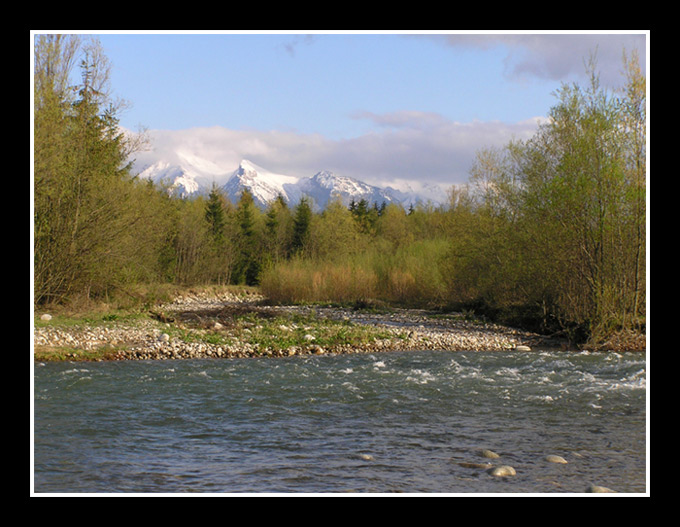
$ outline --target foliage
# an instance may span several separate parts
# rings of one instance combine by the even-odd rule
[[[611,335],[644,327],[646,299],[646,85],[635,55],[624,58],[626,85],[613,96],[600,87],[593,62],[589,67],[589,86],[565,85],[560,89],[549,119],[531,139],[479,151],[466,185],[451,187],[448,205],[441,207],[369,203],[363,199],[345,206],[337,198],[316,214],[304,198],[292,210],[280,196],[261,211],[247,190],[232,204],[215,186],[206,198],[183,200],[132,176],[126,162],[140,137],[122,134],[117,125],[118,106],[107,96],[108,64],[96,42],[83,43],[69,36],[46,36],[36,42],[34,169],[34,290],[36,303],[61,302],[80,295],[104,297],[114,291],[133,291],[136,284],[169,283],[181,285],[232,284],[257,285],[272,302],[337,302],[363,304],[376,301],[416,307],[460,308],[544,332],[564,332],[575,340],[605,341]],[[67,79],[81,57],[81,84],[72,87]]]
[[[162,236],[165,217],[159,213],[164,199],[158,191],[132,177],[126,162],[135,141],[118,128],[117,107],[107,95],[108,64],[96,40],[82,44],[78,39],[61,36],[40,37],[36,46],[34,144],[34,280],[36,301],[59,301],[77,292],[104,294],[111,288],[157,274],[157,253]],[[68,86],[69,73],[80,54],[81,85]]]

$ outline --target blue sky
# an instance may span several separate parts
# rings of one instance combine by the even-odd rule
[[[130,128],[147,127],[155,141],[154,156],[182,145],[226,169],[244,157],[271,170],[304,177],[325,169],[379,184],[394,181],[458,183],[465,181],[475,152],[481,148],[506,144],[511,138],[528,138],[535,130],[537,118],[545,117],[556,101],[554,93],[563,82],[583,82],[583,59],[596,49],[603,84],[619,83],[623,50],[637,49],[644,62],[648,34],[603,34],[376,34],[312,32],[308,34],[283,33],[269,34],[96,34],[112,64],[111,78],[114,94],[130,102],[130,108],[121,114],[121,125]]]

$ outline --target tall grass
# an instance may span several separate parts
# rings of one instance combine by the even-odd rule
[[[377,289],[377,280],[375,274],[370,270],[354,265],[350,262],[340,263],[330,263],[298,258],[280,263],[266,270],[261,280],[260,288],[263,294],[270,300],[276,303],[333,302],[348,303],[367,300],[376,297]]]
[[[396,304],[415,306],[429,306],[442,304],[447,293],[441,265],[449,244],[444,240],[426,240],[395,248],[380,246],[333,261],[299,258],[281,262],[272,266],[265,271],[260,284],[262,293],[271,301],[277,303],[327,302],[352,303],[378,300]]]

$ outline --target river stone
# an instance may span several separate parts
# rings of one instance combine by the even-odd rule
[[[563,464],[567,464],[568,462],[563,457],[556,455],[549,455],[545,457],[545,460],[552,463]]]
[[[52,319],[52,316],[50,314],[44,313],[46,314],[41,315],[40,319],[44,321],[48,321]]]
[[[519,345],[514,349],[517,351],[531,351],[531,349],[529,346],[523,345]]]
[[[606,487],[595,485],[590,485],[587,490],[586,492],[591,493],[616,493],[616,491]]]
[[[481,456],[486,458],[495,459],[500,457],[500,455],[490,450],[484,449],[486,450],[482,450],[481,455]]]
[[[485,463],[463,462],[459,462],[458,465],[465,468],[484,469],[488,469],[492,468],[492,464],[490,463]]]
[[[501,465],[488,470],[488,473],[493,476],[503,477],[506,476],[512,476],[516,475],[516,471],[513,467],[505,465]]]

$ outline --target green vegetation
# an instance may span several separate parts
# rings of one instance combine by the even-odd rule
[[[309,349],[334,350],[344,347],[353,348],[370,345],[377,340],[406,339],[406,334],[368,325],[351,323],[347,320],[335,320],[318,317],[315,312],[306,313],[288,312],[265,306],[239,304],[214,308],[201,308],[162,314],[147,310],[109,308],[72,313],[60,308],[48,322],[35,317],[35,327],[70,335],[63,345],[38,345],[34,352],[35,359],[40,361],[81,360],[116,360],[120,352],[124,353],[151,335],[168,334],[168,341],[240,348],[249,347],[254,356],[283,352],[287,354],[304,353]],[[100,333],[114,334],[120,329],[120,340],[113,344],[97,341]],[[215,287],[215,293],[235,294],[239,291],[232,286]],[[94,340],[94,344],[88,344],[88,340]]]
[[[148,303],[169,286],[240,284],[256,286],[274,303],[333,302],[362,305],[377,302],[413,307],[454,308],[537,331],[563,334],[577,342],[600,342],[619,332],[644,330],[646,309],[646,86],[636,56],[624,57],[625,89],[612,95],[600,87],[593,64],[589,86],[566,85],[559,91],[549,119],[530,140],[478,152],[468,185],[451,187],[447,207],[421,206],[408,210],[393,204],[331,202],[322,212],[314,213],[305,199],[292,209],[280,198],[261,211],[246,190],[237,203],[230,203],[215,187],[208,197],[186,200],[171,198],[167,192],[135,177],[125,162],[143,143],[143,134],[123,134],[117,127],[119,107],[108,95],[108,64],[96,41],[84,43],[70,36],[40,36],[36,43],[35,73],[34,298],[36,305],[124,299]],[[82,82],[73,87],[67,82],[79,56]]]

